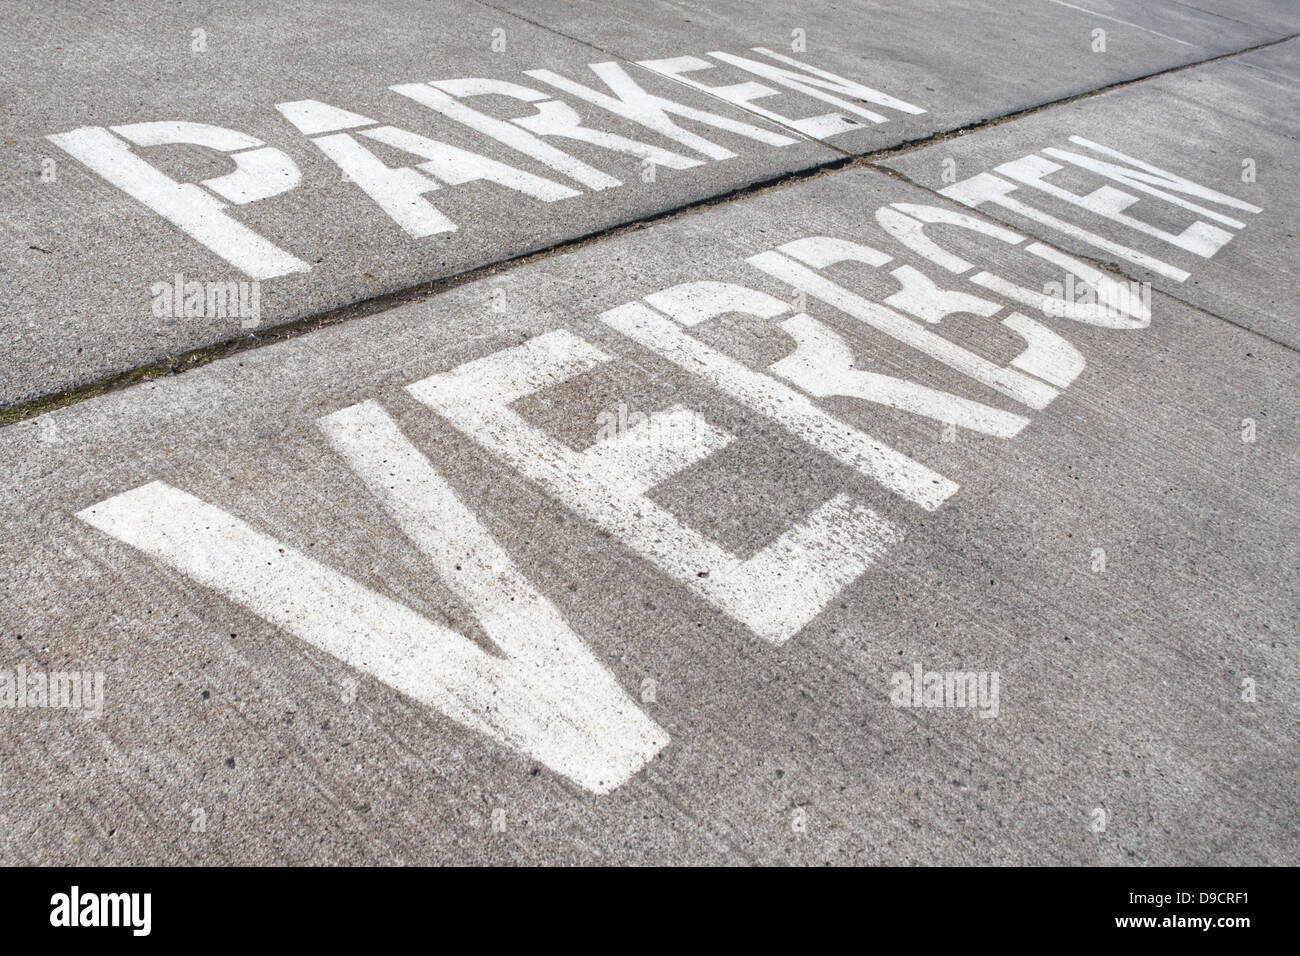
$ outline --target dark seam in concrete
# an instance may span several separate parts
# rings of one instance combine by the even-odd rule
[[[1172,3],[1179,6],[1234,23],[1253,29],[1269,29],[1261,24],[1249,23],[1212,10],[1208,10],[1190,3],[1185,2],[1185,0],[1168,0]]]

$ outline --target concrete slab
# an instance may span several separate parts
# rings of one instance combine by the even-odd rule
[[[1147,321],[1051,318],[949,272],[878,224],[873,212],[899,202],[910,219],[963,208],[875,169],[849,169],[660,223],[400,307],[1,429],[0,666],[43,676],[69,669],[105,674],[102,717],[31,705],[0,710],[0,858],[5,862],[626,862],[1283,864],[1297,855],[1297,522],[1297,353],[1157,291]],[[972,241],[931,225],[922,234],[1025,289],[1052,273],[1009,241]],[[957,707],[905,692],[914,670],[973,674],[975,699]],[[1266,215],[1294,223],[1294,207],[1271,204],[1229,247],[1256,256]],[[799,296],[778,271],[832,282]]]
[[[1109,183],[1137,200],[1121,214],[1140,222],[1132,225],[1081,208],[1069,199],[1023,184],[1009,198],[1093,233],[1103,232],[1128,250],[1141,252],[1158,262],[1143,261],[1032,219],[1036,214],[983,201],[975,208],[1018,229],[1034,221],[1035,233],[1076,253],[1110,263],[1112,268],[1293,348],[1300,345],[1300,332],[1292,306],[1300,286],[1295,254],[1295,221],[1288,211],[1300,181],[1294,145],[1300,134],[1300,106],[1295,79],[1300,40],[1127,87],[887,159],[884,164],[927,188],[956,192],[970,187],[958,184],[1031,154],[1062,168],[1042,181],[1080,196],[1107,181],[1042,151],[1090,152],[1070,142],[1075,136],[1131,153],[1263,211],[1227,206],[1205,218],[1206,226],[1221,231],[1205,245],[1179,245],[1170,241],[1202,216],[1120,183]],[[1251,220],[1244,229],[1211,217],[1225,213],[1238,224]],[[1203,254],[1220,240],[1226,241],[1211,257]],[[1152,225],[1165,235],[1152,235]]]
[[[1288,37],[1300,30],[1300,12],[1284,0],[1231,2],[1200,6],[1172,0],[1106,0],[1076,3],[1063,0],[983,0],[845,4],[823,0],[791,6],[760,0],[727,0],[706,4],[666,2],[598,9],[580,0],[492,0],[493,6],[629,59],[680,56],[685,47],[707,51],[759,46],[815,60],[825,68],[927,107],[925,115],[890,116],[891,123],[833,137],[835,147],[861,153],[888,147],[902,130],[910,140],[984,121],[1118,83]],[[743,70],[705,57],[712,67],[680,74],[701,84],[720,87],[754,78]],[[796,103],[777,94],[754,103],[802,117]],[[644,53],[648,40],[656,52]]]
[[[12,405],[329,309],[394,292],[833,160],[840,153],[803,137],[776,134],[774,124],[632,65],[622,65],[643,89],[763,132],[766,142],[684,118],[683,123],[727,158],[709,158],[611,111],[565,96],[591,130],[658,149],[653,170],[637,155],[557,136],[536,140],[583,163],[582,182],[388,87],[479,76],[556,93],[523,72],[543,69],[601,88],[589,65],[618,59],[480,4],[450,1],[390,0],[376,4],[293,2],[272,6],[247,0],[214,9],[202,4],[52,4],[0,13],[4,102],[0,107],[0,234],[6,273],[0,293],[0,405]],[[210,148],[193,145],[139,146],[101,128],[160,121],[213,124],[254,138],[275,150],[268,190],[299,178],[290,190],[240,205],[200,185],[175,200],[192,220],[182,229],[46,138],[88,127],[102,129],[84,149],[109,158],[129,147],[176,183],[203,183],[236,169],[224,149],[247,149],[245,140]],[[451,185],[485,169],[442,169],[442,181],[408,168],[426,159],[357,134],[382,161],[438,191],[393,200],[409,217],[403,225],[394,220],[276,106],[310,99],[474,153],[530,176],[532,194],[492,180]],[[153,286],[179,275],[204,283],[255,280],[260,277],[257,327],[245,329],[245,316],[155,314]],[[494,121],[529,116],[539,107],[500,95],[474,95],[457,101]],[[236,224],[219,228],[222,249],[244,250],[253,263],[235,262],[195,238],[221,210]],[[279,252],[277,261],[245,234],[228,235],[244,227]],[[411,226],[412,208],[426,203],[435,211]],[[179,186],[156,186],[160,204]],[[139,187],[145,171],[120,171]]]
[[[351,304],[373,299],[867,150],[882,148],[1121,80],[1277,39],[1296,27],[1290,5],[1259,0],[1207,12],[1182,4],[1093,3],[1087,12],[1050,0],[911,5],[901,10],[809,5],[792,24],[788,13],[750,2],[696,7],[654,6],[595,11],[588,5],[498,5],[398,0],[367,4],[245,1],[212,9],[203,4],[52,4],[0,14],[6,102],[0,104],[0,229],[7,268],[0,299],[0,407],[14,406]],[[740,106],[676,80],[656,75],[631,61],[721,53],[753,59],[752,46],[762,45],[816,69],[829,70],[926,112],[916,114],[851,95],[851,104],[888,120],[816,141],[754,112],[767,110],[787,120],[823,115],[826,103],[791,88]],[[590,129],[687,156],[690,168],[655,165],[652,183],[642,157],[570,139],[545,139],[585,166],[581,182],[482,131],[486,124],[529,116],[535,105],[493,94],[460,99],[487,117],[474,129],[388,87],[469,76],[522,84],[575,108]],[[416,156],[375,139],[376,126],[334,132],[334,155],[365,147],[407,177],[390,183],[390,216],[275,106],[310,99],[472,152],[531,177],[532,194],[494,181],[451,184],[483,169],[441,168],[441,190],[408,196]],[[191,216],[188,234],[46,138],[89,127],[100,130],[80,154],[146,157],[175,183],[208,183],[232,172],[236,156],[256,153],[243,137],[214,146],[133,144],[107,128],[126,127],[145,140],[184,134],[132,126],[160,120],[213,124],[265,143],[259,179],[224,182],[225,196],[205,186],[154,185]],[[682,125],[735,156],[719,160],[527,74],[539,69],[599,92],[606,89],[589,64],[613,61],[649,93],[767,131],[766,143],[681,118]],[[208,290],[228,282],[259,281],[257,305],[234,317],[216,308],[169,312],[154,292],[179,276]],[[192,236],[216,228],[243,256],[222,255]],[[720,63],[708,84],[755,79],[747,72]],[[1095,28],[1106,30],[1105,52],[1093,52]],[[286,192],[251,200],[296,178]],[[594,190],[603,175],[622,185]]]

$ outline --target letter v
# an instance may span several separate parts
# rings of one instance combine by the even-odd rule
[[[471,729],[530,756],[589,790],[606,794],[627,780],[668,743],[668,735],[628,699],[611,673],[592,656],[555,607],[537,592],[448,484],[375,402],[365,402],[320,419],[325,435],[457,596],[472,608],[502,656],[486,653],[469,639],[315,561],[214,506],[162,482],[153,482],[85,508],[76,517],[247,607],[262,618]]]

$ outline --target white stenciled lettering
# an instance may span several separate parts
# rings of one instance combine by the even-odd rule
[[[847,253],[844,240],[830,240],[826,237],[810,237],[749,258],[748,262],[757,268],[939,361],[985,385],[1034,409],[1044,409],[1058,394],[1056,389],[1015,369],[1001,366],[942,337],[914,319],[851,292],[814,271],[837,261],[889,258],[875,250]],[[932,321],[936,313],[927,309],[926,313]]]
[[[476,181],[489,181],[548,203],[580,194],[569,187],[488,158],[397,127],[376,124],[374,120],[315,101],[300,101],[276,106],[285,117],[306,132],[321,133],[310,140],[330,158],[408,234],[419,237],[457,230],[457,224],[423,197],[445,185],[459,185]],[[357,134],[423,158],[412,167],[389,167],[352,134],[338,130],[357,130]]]
[[[1029,422],[1028,418],[945,392],[905,380],[857,368],[853,353],[839,335],[825,325],[802,313],[783,321],[781,326],[797,343],[796,352],[771,365],[771,371],[816,397],[842,396],[886,406],[997,437],[1010,438],[1019,433]]]
[[[594,190],[620,185],[620,181],[546,142],[542,137],[565,138],[625,154],[668,168],[685,169],[701,165],[702,161],[611,133],[587,127],[573,108],[542,93],[514,83],[473,78],[419,84],[400,84],[391,89],[527,155]],[[532,104],[536,110],[535,115],[503,121],[474,109],[463,102],[465,97],[488,94],[504,96]]]
[[[795,435],[891,491],[928,510],[936,509],[959,488],[957,484],[865,433],[837,419],[782,382],[747,367],[705,344],[682,329],[729,311],[771,320],[788,311],[788,306],[773,297],[748,288],[727,283],[701,282],[684,284],[645,297],[650,306],[633,302],[601,314],[604,322],[687,371],[700,376],[751,409],[772,418]]]
[[[589,65],[609,89],[610,94],[589,88],[548,70],[529,70],[527,75],[648,128],[679,144],[715,160],[732,159],[736,154],[728,149],[678,125],[670,117],[675,116],[751,139],[770,146],[789,146],[799,141],[792,137],[690,106],[647,92],[631,78],[618,63],[608,62]]]
[[[992,272],[981,270],[967,277],[967,281],[1047,315],[1067,317],[1080,322],[1104,327],[1125,329],[1142,328],[1150,323],[1150,309],[1141,299],[1133,297],[1125,284],[1074,257],[1039,242],[1021,246],[1025,237],[1010,229],[966,213],[932,205],[908,203],[894,203],[877,209],[875,219],[892,237],[911,250],[952,273],[962,275],[975,268],[974,264],[943,248],[927,234],[925,227],[931,224],[951,226],[993,238],[1009,246],[1014,246],[1073,275],[1094,291],[1097,302],[1064,311],[1059,299],[1013,283]]]
[[[806,136],[821,139],[861,128],[863,124],[855,116],[876,124],[887,122],[887,117],[858,104],[868,102],[910,114],[922,114],[925,110],[866,86],[802,64],[791,58],[763,48],[754,48],[756,52],[783,63],[785,67],[723,52],[711,52],[710,57],[839,108],[842,112],[802,118],[790,118],[758,105],[753,101],[779,94],[781,90],[752,81],[722,86],[708,85],[685,74],[712,68],[713,64],[697,57],[687,56],[666,59],[639,61],[639,65],[736,105],[776,123],[796,130]]]
[[[800,523],[744,561],[685,524],[645,495],[650,487],[726,446],[733,438],[683,407],[663,410],[581,452],[563,444],[526,422],[510,405],[542,389],[560,384],[611,359],[607,354],[568,332],[556,331],[407,386],[410,393],[490,451],[544,487],[566,505],[623,542],[647,560],[767,640],[780,644],[794,635],[842,589],[873,564],[898,535],[891,525],[865,506],[839,494]],[[644,445],[636,433],[643,429],[666,438],[653,456],[635,453]]]
[[[264,280],[291,273],[309,271],[309,265],[270,242],[226,213],[227,206],[194,184],[176,182],[135,153],[125,140],[143,147],[170,144],[191,144],[226,154],[236,165],[235,171],[203,181],[202,185],[232,204],[241,205],[274,196],[294,188],[301,178],[297,165],[286,154],[247,134],[207,124],[176,121],[132,124],[112,128],[86,127],[46,137],[99,175],[164,218],[253,279]]]
[[[80,519],[244,606],[271,623],[471,729],[530,756],[587,789],[603,794],[622,784],[668,743],[668,735],[636,707],[610,673],[592,656],[555,607],[535,589],[424,456],[414,448],[377,404],[364,403],[323,418],[320,425],[332,444],[429,561],[438,575],[474,612],[500,654],[487,653],[468,638],[341,574],[218,508],[166,484],[157,481],[97,503],[79,513]]]

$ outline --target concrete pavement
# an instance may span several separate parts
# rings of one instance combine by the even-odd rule
[[[0,229],[8,274],[0,307],[0,406],[10,409],[170,362],[189,352],[256,336],[362,302],[374,302],[479,268],[858,154],[885,149],[1152,73],[1278,41],[1300,29],[1291,4],[1261,0],[1220,5],[1213,14],[1177,2],[1069,4],[1046,0],[854,9],[808,5],[796,17],[774,4],[657,6],[613,14],[574,4],[518,5],[392,0],[379,4],[222,4],[57,4],[2,14],[5,49]],[[177,278],[209,288],[244,282],[240,308],[167,308],[156,291]]]
[[[1296,179],[1288,132],[1294,45],[1283,44],[1009,120],[962,136],[691,209],[375,313],[0,427],[0,860],[7,863],[853,863],[1288,864],[1297,858],[1297,402],[1300,368],[1287,315]],[[1241,30],[1285,29],[1282,7],[1254,2],[1234,11]],[[1038,216],[963,201],[986,193],[1004,181]]]

